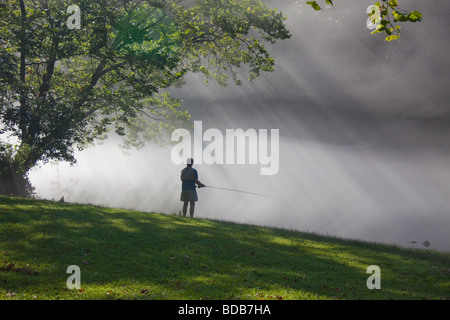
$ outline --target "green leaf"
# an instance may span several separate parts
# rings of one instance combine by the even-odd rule
[[[420,21],[422,17],[422,14],[420,12],[416,11],[413,11],[409,13],[408,16],[409,21],[413,22]]]
[[[398,39],[400,36],[396,35],[389,35],[389,36],[385,38],[385,41],[391,42],[390,41]]]
[[[306,3],[308,4],[317,11],[321,10],[321,8],[318,4],[317,1],[307,1]]]
[[[390,0],[389,2],[389,6],[391,6],[393,8],[398,6],[398,1],[396,0]]]

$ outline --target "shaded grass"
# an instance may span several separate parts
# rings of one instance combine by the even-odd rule
[[[0,299],[217,299],[286,299],[448,299],[450,295],[450,254],[428,250],[408,249],[387,245],[342,239],[314,234],[219,221],[187,218],[163,214],[138,212],[85,205],[78,205],[0,196]],[[69,276],[66,272],[68,265],[78,265],[81,269],[81,290],[67,290],[66,283]],[[366,272],[368,265],[378,265],[381,269],[381,290],[369,290],[365,284],[369,276]]]

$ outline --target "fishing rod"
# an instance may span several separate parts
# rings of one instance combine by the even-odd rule
[[[261,194],[250,192],[239,190],[232,189],[219,187],[213,186],[206,186],[205,184],[205,187],[210,188],[218,189],[223,190],[235,192],[250,194],[264,197],[269,198],[271,198],[280,200],[280,198],[275,197]]]

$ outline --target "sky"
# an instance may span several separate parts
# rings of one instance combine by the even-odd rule
[[[196,206],[196,217],[248,223],[426,249],[421,243],[430,241],[430,249],[450,251],[450,238],[448,234],[450,223],[450,105],[449,83],[450,47],[448,39],[450,4],[447,0],[419,1],[399,1],[402,8],[423,12],[424,19],[421,23],[403,25],[401,39],[388,43],[381,34],[372,35],[366,27],[366,9],[373,1],[334,1],[335,6],[318,13],[301,1],[266,1],[270,7],[277,7],[287,15],[286,24],[292,35],[291,39],[279,42],[269,48],[277,63],[274,71],[241,86],[230,85],[224,88],[212,82],[206,84],[200,75],[189,75],[185,87],[170,89],[173,96],[183,99],[183,107],[190,112],[193,121],[201,121],[203,130],[216,129],[225,137],[227,130],[254,129],[259,134],[263,129],[279,131],[279,169],[274,175],[261,175],[262,164],[193,164],[199,173],[199,180],[207,185],[269,195],[280,199],[210,188],[198,189],[199,201]],[[158,147],[150,144],[141,150],[122,150],[114,136],[100,145],[93,146],[77,154],[78,163],[72,167],[64,163],[44,165],[33,170],[30,177],[39,197],[57,200],[63,195],[68,202],[87,203],[153,212],[179,214],[182,204],[179,200],[181,186],[179,175],[184,165],[174,163],[171,156],[172,146]]]

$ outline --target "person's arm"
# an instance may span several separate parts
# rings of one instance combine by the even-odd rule
[[[201,188],[206,186],[198,180],[198,173],[196,169],[194,169],[194,176],[195,180],[194,180],[198,187]]]

